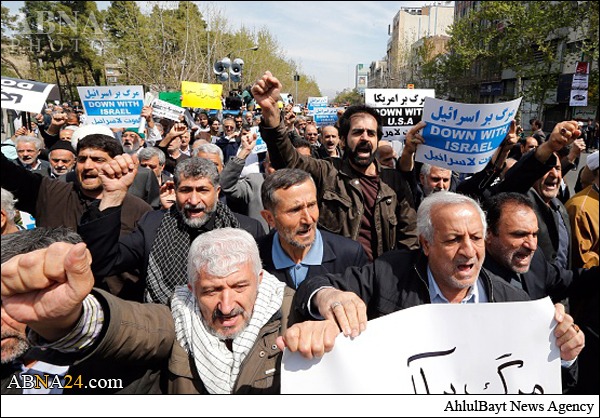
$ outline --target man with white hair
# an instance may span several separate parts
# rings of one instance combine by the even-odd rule
[[[15,257],[2,265],[2,291],[8,313],[19,322],[27,323],[37,335],[32,335],[34,341],[46,340],[45,349],[58,349],[74,359],[82,355],[85,359],[78,365],[105,365],[108,369],[123,360],[124,365],[119,367],[127,386],[173,394],[276,394],[280,392],[281,359],[283,348],[299,352],[307,358],[320,357],[330,350],[339,331],[338,325],[332,320],[295,323],[291,302],[293,291],[263,269],[254,237],[241,229],[225,228],[199,235],[192,244],[187,259],[187,284],[176,288],[169,307],[156,304],[139,304],[128,302],[92,288],[94,281],[89,265],[89,255],[84,244],[54,244],[47,249]],[[138,371],[137,376],[122,369],[133,360]],[[36,301],[32,304],[22,303],[25,295]],[[65,278],[57,283],[49,278]],[[48,277],[40,277],[39,270]]]
[[[399,310],[430,303],[451,303],[458,304],[526,301],[530,299],[526,292],[510,284],[484,267],[487,222],[485,214],[477,202],[466,196],[441,190],[425,198],[418,209],[417,226],[421,249],[410,251],[390,251],[361,269],[347,269],[343,275],[316,276],[306,279],[297,291],[295,306],[307,317],[335,318],[343,330],[350,330],[352,335],[358,335],[366,326],[367,319],[374,319]],[[557,322],[554,332],[565,366],[570,366],[584,347],[585,337],[561,304],[556,304],[555,318]]]
[[[12,193],[2,188],[1,191],[1,235],[9,234],[20,230],[19,226],[15,222],[16,211],[15,206],[16,201]]]
[[[50,164],[46,161],[39,159],[40,153],[43,147],[43,143],[41,139],[31,136],[19,136],[14,140],[17,154],[16,163],[27,170],[44,176],[49,176],[50,170]]]

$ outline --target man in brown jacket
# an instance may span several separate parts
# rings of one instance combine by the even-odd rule
[[[188,285],[178,288],[172,298],[171,308],[157,304],[141,304],[125,301],[100,291],[91,292],[94,280],[90,267],[90,257],[85,244],[56,243],[45,249],[14,257],[1,266],[3,308],[17,321],[28,324],[33,332],[28,336],[34,345],[59,351],[77,361],[78,366],[105,364],[108,369],[119,364],[136,365],[140,378],[135,381],[124,375],[122,380],[135,387],[158,393],[273,394],[279,393],[282,349],[287,346],[291,351],[298,351],[306,357],[321,356],[332,349],[339,330],[337,323],[331,319],[298,323],[287,329],[294,319],[290,318],[292,290],[263,270],[255,241],[249,233],[235,228],[224,228],[202,234],[193,242],[188,259]]]
[[[359,241],[372,261],[387,251],[398,249],[418,249],[416,230],[416,213],[410,188],[399,172],[382,167],[375,159],[377,145],[383,134],[380,117],[376,110],[367,106],[353,106],[347,109],[340,120],[340,138],[346,145],[344,158],[322,160],[301,156],[287,139],[285,127],[277,103],[283,85],[268,70],[252,89],[255,100],[262,110],[261,134],[268,146],[271,162],[275,168],[300,168],[311,174],[317,185],[320,210],[319,227],[331,232]]]

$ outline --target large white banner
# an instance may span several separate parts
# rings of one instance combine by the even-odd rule
[[[399,311],[368,322],[366,331],[354,340],[338,336],[333,350],[319,359],[307,360],[296,353],[284,352],[282,363],[281,390],[283,394],[555,394],[561,394],[560,353],[553,334],[555,309],[549,298],[528,302],[465,304],[429,304]]]
[[[427,124],[422,133],[426,143],[418,146],[415,160],[435,166],[442,167],[460,173],[476,173],[484,169],[507,134],[521,102],[521,98],[508,102],[489,104],[466,104],[451,102],[433,98],[426,98],[423,113],[423,119]]]

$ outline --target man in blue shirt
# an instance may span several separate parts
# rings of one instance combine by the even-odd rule
[[[265,269],[292,288],[296,289],[308,277],[330,273],[341,273],[349,266],[361,267],[367,263],[368,259],[362,247],[358,242],[317,228],[319,213],[316,186],[309,173],[299,169],[282,169],[266,177],[261,190],[261,197],[265,209],[260,212],[274,232],[258,241],[261,256]]]

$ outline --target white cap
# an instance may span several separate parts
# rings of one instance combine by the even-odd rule
[[[73,134],[71,139],[71,143],[74,149],[77,150],[77,145],[80,140],[89,135],[96,134],[100,134],[109,136],[115,138],[113,131],[106,125],[83,125],[78,128]]]
[[[595,152],[587,156],[586,166],[592,171],[598,169],[599,165],[599,151],[595,151]]]

